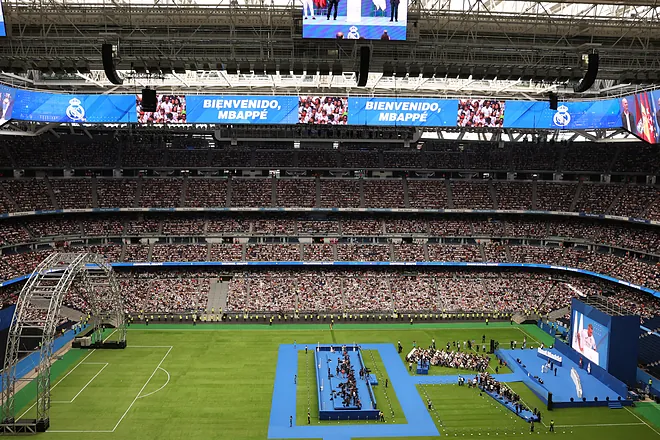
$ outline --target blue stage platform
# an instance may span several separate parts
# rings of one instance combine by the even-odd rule
[[[359,372],[364,366],[360,349],[353,346],[346,347],[346,351],[355,375],[358,397],[361,403],[361,408],[352,403],[344,405],[343,400],[338,394],[341,390],[341,385],[348,382],[347,372],[337,371],[337,367],[343,358],[342,351],[342,346],[317,346],[315,352],[316,371],[319,406],[319,420],[378,420],[379,412],[371,385],[370,377],[360,378]]]
[[[495,354],[507,363],[514,373],[522,373],[524,383],[546,404],[548,403],[548,393],[552,393],[552,407],[558,408],[592,406],[607,406],[608,401],[620,401],[624,406],[632,403],[625,398],[628,396],[622,395],[587,372],[586,367],[582,369],[574,362],[555,349],[549,350],[555,354],[562,357],[562,365],[557,367],[557,375],[552,370],[542,374],[542,366],[546,364],[547,360],[539,357],[536,349],[524,349],[504,350],[498,349]],[[572,367],[578,373],[582,388],[582,398],[578,397],[576,387],[571,377]],[[537,379],[541,378],[543,384]]]

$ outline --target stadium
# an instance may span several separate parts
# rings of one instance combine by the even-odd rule
[[[656,61],[660,55],[660,9],[655,0],[562,0],[550,2],[507,0],[316,0],[60,1],[0,0],[0,352],[2,356],[2,436],[25,435],[67,440],[180,439],[431,439],[460,437],[602,439],[660,439],[660,96]]]

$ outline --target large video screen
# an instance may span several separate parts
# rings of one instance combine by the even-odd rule
[[[577,102],[565,102],[559,103],[557,110],[551,110],[548,102],[518,101],[506,101],[506,116],[504,120],[504,128],[571,129],[604,128],[616,128],[621,127],[621,117],[619,100],[608,100]]]
[[[406,40],[407,8],[408,0],[302,0],[303,14],[303,38],[336,39],[358,39],[387,41],[392,40]]]
[[[186,96],[187,108],[186,115],[188,123],[211,123],[234,124],[298,124],[298,115],[299,97],[293,96]]]
[[[299,96],[298,113],[298,123],[302,124],[325,125],[348,125],[348,98],[344,97],[330,96]]]
[[[621,126],[626,130],[649,143],[660,143],[660,91],[652,91],[626,97],[620,100]]]
[[[372,97],[368,98],[348,98],[349,117],[348,121],[349,125],[382,126],[454,126],[456,122],[456,111],[459,100],[451,100],[420,98],[405,98]]]
[[[0,0],[0,37],[3,37],[7,35],[6,27],[5,22],[3,8],[2,4],[2,0]]]
[[[17,90],[12,115],[13,119],[44,122],[79,123],[104,123],[135,122],[135,104],[130,95],[82,95],[58,94],[42,92],[36,92],[25,90]]]
[[[155,112],[147,112],[143,110],[142,95],[136,95],[134,103],[138,124],[182,124],[187,123],[187,116],[186,97],[182,95],[157,95],[157,104]]]
[[[16,90],[12,88],[0,85],[0,125],[7,121],[11,119],[12,113],[13,108],[15,103],[15,96]]]
[[[458,127],[493,127],[498,128],[503,126],[505,106],[505,102],[501,101],[482,99],[460,99],[458,104],[457,123]]]
[[[609,330],[608,326],[595,320],[579,310],[572,310],[572,338],[571,347],[583,356],[585,359],[584,367],[586,368],[586,362],[587,360],[603,368],[607,368],[609,348]]]

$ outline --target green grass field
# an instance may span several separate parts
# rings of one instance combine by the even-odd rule
[[[132,326],[128,334],[128,348],[124,350],[72,350],[53,366],[51,428],[44,436],[54,440],[195,439],[267,439],[274,379],[279,345],[303,341],[311,343],[393,343],[400,339],[407,354],[414,339],[418,345],[429,345],[433,337],[439,349],[449,341],[472,339],[481,341],[482,335],[508,343],[512,339],[520,341],[526,334],[529,344],[536,344],[546,336],[534,326],[520,327],[503,324],[466,324],[367,325],[337,324],[332,332],[326,326],[294,325],[269,327],[256,325],[234,326]],[[529,426],[486,396],[480,396],[478,390],[452,385],[418,385],[423,400],[432,399],[431,415],[443,437],[492,436],[503,439],[530,437]],[[634,409],[611,410],[606,408],[566,409],[544,412],[544,422],[554,419],[557,427],[555,435],[568,439],[660,439],[660,410],[657,405],[640,405]],[[306,361],[304,352],[299,352],[296,419],[298,424],[306,424],[307,410],[311,412],[313,425],[334,422],[318,422],[314,362]],[[375,388],[376,398],[389,423],[407,423],[394,392],[380,385]],[[15,404],[23,418],[34,417],[34,386],[30,385],[19,393]],[[383,383],[385,368],[377,351],[364,351],[364,360]],[[544,408],[540,401],[521,383],[513,383],[513,387],[530,407]],[[537,424],[535,435],[547,437],[547,427]],[[459,374],[459,370],[441,369],[436,372],[432,374]]]

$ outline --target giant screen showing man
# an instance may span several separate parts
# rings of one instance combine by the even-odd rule
[[[387,41],[392,40],[406,40],[407,14],[407,0],[302,0],[303,16],[303,38],[340,39],[358,39]]]
[[[584,357],[586,362],[590,361],[599,366],[607,368],[608,359],[609,331],[607,324],[602,323],[587,315],[581,311],[573,310],[571,323],[572,329],[572,340],[571,347]]]
[[[0,0],[0,37],[3,37],[7,35],[6,27],[5,22],[3,8],[2,4],[2,0]]]

